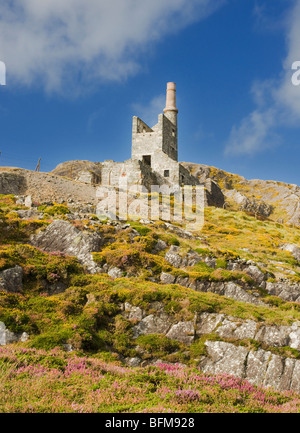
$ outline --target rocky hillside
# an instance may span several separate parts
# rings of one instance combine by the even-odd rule
[[[79,406],[96,412],[95,390],[101,390],[102,395],[115,382],[124,390],[122,371],[129,372],[138,390],[142,376],[149,389],[147,400],[140,407],[138,400],[118,410],[117,401],[111,410],[146,411],[174,410],[179,407],[184,411],[255,411],[298,411],[300,406],[300,383],[299,379],[300,359],[300,233],[296,224],[286,224],[276,218],[276,204],[249,193],[254,181],[246,181],[244,190],[240,187],[242,180],[231,175],[216,173],[214,169],[197,166],[199,179],[212,179],[221,186],[227,203],[224,207],[209,206],[205,210],[205,224],[200,232],[188,232],[183,226],[166,221],[126,221],[100,220],[94,213],[92,194],[94,186],[53,174],[35,173],[17,169],[3,169],[0,175],[0,265],[0,382],[3,386],[7,410],[35,407],[39,412],[42,403],[33,403],[32,395],[38,391],[31,388],[31,394],[25,398],[22,383],[27,386],[39,376],[50,381],[55,368],[63,384],[76,369],[84,376],[85,367],[92,378],[100,374],[107,379],[106,388],[91,381],[87,406],[80,406],[81,397],[75,392],[65,404],[70,412]],[[252,207],[243,207],[233,199],[236,194],[244,195]],[[232,401],[227,393],[231,382],[237,402]],[[216,389],[203,388],[209,383],[221,388],[222,402]],[[10,382],[23,398],[23,404],[10,389]],[[163,371],[173,372],[175,382],[171,382]],[[150,388],[159,395],[159,404],[151,396]],[[193,381],[180,381],[179,377],[194,377]],[[256,399],[253,395],[264,395],[264,399]],[[263,212],[273,207],[269,215]]]
[[[257,218],[267,219],[275,222],[289,224],[295,226],[300,226],[300,186],[275,181],[253,180],[248,180],[238,175],[229,173],[219,169],[199,164],[182,162],[184,166],[191,171],[194,176],[198,178],[201,184],[205,185],[208,206],[222,207],[234,211],[242,211]],[[17,168],[0,168],[0,194],[14,194],[18,196],[31,196],[32,200],[39,203],[47,202],[66,203],[85,205],[91,210],[97,204],[96,191],[97,185],[101,180],[101,163],[86,161],[69,161],[59,164],[51,173],[39,173]]]
[[[226,198],[227,208],[235,210],[243,210],[256,216],[258,215],[281,223],[283,222],[298,226],[300,225],[300,187],[296,185],[271,180],[267,181],[256,179],[252,180],[248,180],[241,176],[234,174],[228,173],[220,169],[199,164],[189,163],[181,163],[188,169],[203,183],[209,178],[216,182],[220,187]]]
[[[0,194],[14,194],[24,203],[26,197],[30,197],[34,205],[51,202],[62,203],[77,203],[83,209],[85,205],[90,208],[96,204],[96,186],[79,181],[75,181],[63,176],[50,173],[40,173],[18,168],[6,168],[2,167],[0,170]]]

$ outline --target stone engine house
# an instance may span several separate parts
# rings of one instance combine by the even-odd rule
[[[128,185],[143,185],[149,190],[152,185],[166,185],[171,186],[194,185],[198,185],[199,181],[184,167],[178,161],[177,117],[178,111],[176,104],[176,85],[172,82],[167,83],[166,106],[163,111],[158,117],[158,123],[151,128],[142,120],[135,116],[133,117],[132,130],[132,146],[131,159],[118,163],[111,160],[104,161],[101,165],[101,178],[100,182],[102,185],[118,187],[121,178],[126,176]]]

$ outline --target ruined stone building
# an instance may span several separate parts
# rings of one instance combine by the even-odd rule
[[[132,146],[131,159],[118,163],[111,160],[107,160],[101,163],[101,169],[100,184],[108,186],[119,186],[120,179],[126,177],[128,185],[143,185],[149,189],[151,185],[166,185],[170,186],[193,185],[198,185],[199,181],[184,167],[178,161],[178,149],[177,118],[178,110],[176,106],[176,87],[174,82],[167,83],[166,106],[163,111],[158,117],[158,123],[151,127],[138,117],[134,116],[132,126]]]

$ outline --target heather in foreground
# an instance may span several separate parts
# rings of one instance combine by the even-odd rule
[[[290,391],[280,392],[251,385],[249,382],[226,375],[207,375],[194,368],[161,363],[147,368],[132,368],[121,366],[120,362],[106,361],[95,356],[82,356],[78,353],[67,353],[57,349],[48,351],[14,345],[0,348],[0,413],[30,412],[41,413],[59,412],[102,413],[137,413],[146,412],[171,413],[232,412],[296,413],[300,411],[300,396]]]

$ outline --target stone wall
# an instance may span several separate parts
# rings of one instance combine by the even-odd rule
[[[179,164],[179,179],[180,185],[184,184],[185,185],[191,185],[196,186],[194,185],[199,185],[199,183],[198,179],[193,176],[183,165]]]
[[[174,161],[178,161],[177,150],[177,128],[167,117],[162,114],[158,115],[158,122],[152,129],[144,122],[136,116],[133,117],[132,136],[132,159],[143,160],[143,155],[151,155],[152,157],[162,152]],[[155,164],[151,164],[152,168],[156,170]]]
[[[93,172],[88,170],[84,171],[81,171],[75,179],[77,181],[86,183],[91,184],[100,184],[101,182],[101,176],[100,176]]]
[[[143,160],[143,155],[149,155],[153,156],[157,152],[162,149],[162,128],[157,125],[152,129],[147,125],[140,119],[134,115],[133,119],[132,132],[132,152],[131,156],[133,160]]]
[[[175,161],[178,161],[177,138],[177,128],[165,115],[161,114],[159,116],[159,122],[162,126],[162,151]]]
[[[146,165],[142,163],[142,161],[132,159],[122,162],[117,162],[110,160],[105,161],[102,164],[102,170],[101,175],[102,181],[102,185],[107,186],[119,187],[126,178],[127,186],[138,185],[144,185],[148,189],[150,189],[152,185],[160,184],[162,180],[152,172],[151,168]]]

